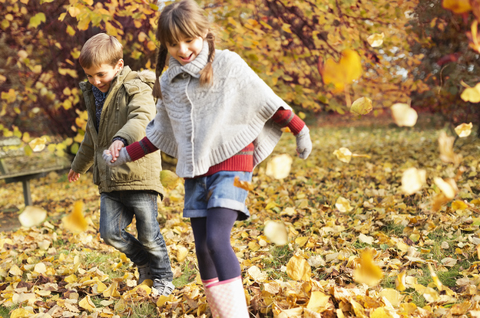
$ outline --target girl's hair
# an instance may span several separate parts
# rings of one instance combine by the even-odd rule
[[[209,29],[209,23],[207,19],[204,15],[204,10],[200,8],[194,0],[181,0],[179,2],[169,5],[164,9],[159,17],[156,36],[161,45],[157,52],[156,71],[156,80],[153,91],[154,98],[162,98],[161,89],[159,79],[165,66],[168,52],[167,47],[167,43],[178,43],[182,37],[192,38],[199,37],[203,37],[207,34],[205,38],[209,46],[209,51],[208,60],[206,65],[201,72],[200,79],[200,84],[211,84],[213,80],[213,72],[212,65],[215,55],[215,38]]]
[[[108,64],[114,66],[118,63],[119,60],[123,58],[123,48],[119,41],[114,37],[108,35],[104,33],[100,33],[88,39],[83,46],[79,58],[79,62],[82,67],[88,69],[94,66],[96,67],[104,64]]]

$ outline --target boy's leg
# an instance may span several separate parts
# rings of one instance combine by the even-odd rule
[[[164,239],[160,231],[159,225],[157,221],[157,215],[158,211],[157,202],[158,193],[151,191],[124,191],[124,196],[135,215],[136,219],[136,224],[138,235],[138,240],[141,244],[143,253],[140,255],[145,259],[137,259],[140,261],[149,262],[151,275],[154,280],[158,279],[170,282],[173,280],[173,273],[171,269],[170,261]]]
[[[100,220],[100,234],[105,243],[112,246],[124,254],[133,262],[138,265],[142,265],[148,263],[148,255],[140,242],[133,236],[124,229],[131,223],[134,214],[132,209],[131,209],[123,203],[123,191],[115,191],[108,193],[101,193]]]
[[[217,275],[216,269],[207,246],[207,236],[206,225],[207,217],[196,217],[191,219],[191,224],[195,242],[195,247],[198,265],[201,277],[203,281],[208,281],[214,279],[218,280]]]

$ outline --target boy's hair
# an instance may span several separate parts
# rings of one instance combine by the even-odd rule
[[[82,48],[79,58],[79,62],[82,67],[87,69],[95,66],[99,66],[103,64],[108,64],[114,66],[118,63],[119,60],[123,58],[123,47],[119,41],[114,37],[108,35],[104,33],[100,33],[88,39]]]
[[[194,0],[181,0],[179,2],[169,5],[164,9],[159,17],[156,36],[161,45],[157,52],[156,73],[156,81],[153,90],[154,97],[161,98],[161,89],[159,79],[165,66],[168,52],[167,43],[178,43],[182,36],[191,37],[202,37],[206,34],[206,38],[209,48],[208,62],[201,72],[200,81],[201,84],[211,84],[213,80],[213,72],[212,65],[215,55],[215,38],[212,32],[210,32],[208,19],[204,16],[204,10],[200,8]]]

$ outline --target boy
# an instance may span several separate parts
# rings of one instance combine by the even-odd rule
[[[124,66],[123,55],[123,47],[115,37],[102,33],[91,37],[82,48],[79,61],[89,81],[80,83],[88,114],[88,120],[84,139],[74,159],[68,176],[69,182],[74,182],[93,165],[93,177],[101,195],[100,212],[100,234],[103,240],[123,253],[137,266],[139,274],[138,284],[150,278],[158,294],[168,296],[175,288],[172,282],[173,276],[164,238],[160,232],[157,220],[157,195],[163,196],[163,189],[160,182],[161,158],[159,152],[146,156],[144,160],[126,164],[113,168],[108,167],[102,157],[103,151],[107,149],[118,155],[120,149],[144,137],[146,125],[154,118],[156,110],[151,86],[155,80],[155,75],[151,72],[138,73],[131,70],[128,66]],[[125,230],[132,220],[135,214],[138,239]]]

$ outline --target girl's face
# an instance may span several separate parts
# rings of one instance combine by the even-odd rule
[[[102,92],[104,93],[108,92],[112,81],[117,73],[121,70],[124,64],[123,60],[121,58],[115,66],[108,64],[102,64],[99,66],[93,66],[90,68],[83,68],[89,82],[96,87]]]
[[[181,65],[185,65],[190,62],[194,60],[200,53],[203,47],[203,38],[199,36],[197,37],[191,37],[193,38],[182,36],[178,43],[167,43],[167,49],[169,54],[178,61]]]

